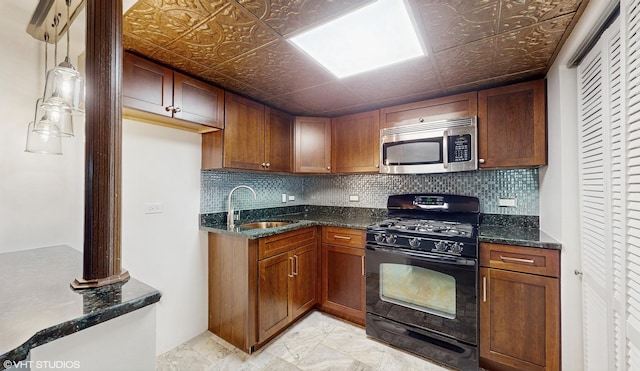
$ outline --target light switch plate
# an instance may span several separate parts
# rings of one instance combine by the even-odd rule
[[[283,193],[282,196],[281,201],[283,202],[281,203],[286,203],[287,201],[287,194]]]
[[[162,203],[156,202],[152,202],[154,203],[145,203],[144,206],[144,212],[145,214],[149,214],[162,213],[163,211],[163,207]]]
[[[289,195],[288,198],[289,201],[295,201],[295,196],[293,195]]]
[[[501,207],[517,207],[517,198],[499,198],[499,203],[497,204]]]
[[[359,195],[350,195],[349,197],[349,201],[352,202],[359,202]]]

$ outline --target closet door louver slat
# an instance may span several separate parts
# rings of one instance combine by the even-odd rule
[[[640,369],[640,0],[633,0],[622,3],[621,9],[625,27],[625,40],[626,98],[626,195],[627,199],[626,218],[626,318],[627,370]]]

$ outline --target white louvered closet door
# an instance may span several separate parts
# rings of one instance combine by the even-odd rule
[[[624,52],[626,80],[626,176],[626,195],[627,199],[626,220],[626,262],[626,313],[627,317],[626,326],[627,362],[628,370],[640,370],[640,0],[622,1],[621,8],[622,17],[625,25],[624,40],[625,47]]]
[[[625,262],[624,181],[623,86],[621,56],[620,24],[617,20],[602,36],[599,41],[578,67],[580,208],[583,284],[584,363],[586,370],[622,370],[626,362],[624,326],[625,322],[625,287],[624,270]]]

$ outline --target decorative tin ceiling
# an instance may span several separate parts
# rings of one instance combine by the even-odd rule
[[[286,41],[285,37],[327,21],[366,4],[372,0],[140,0],[125,13],[123,42],[125,49],[253,99],[296,115],[334,116],[530,79],[544,77],[560,48],[590,0],[408,0],[427,49],[428,56],[343,79],[338,79]]]

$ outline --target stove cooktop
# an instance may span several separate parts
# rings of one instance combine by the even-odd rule
[[[415,219],[399,218],[391,218],[383,221],[372,226],[373,229],[382,229],[411,232],[418,234],[448,236],[473,237],[474,233],[474,228],[472,224],[449,221]]]

